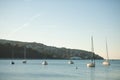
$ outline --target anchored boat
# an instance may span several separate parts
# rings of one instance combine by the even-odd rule
[[[110,64],[109,60],[108,51],[107,40],[106,41],[106,49],[107,57],[103,62],[102,64],[106,66],[109,66]]]
[[[91,37],[91,44],[92,48],[91,46],[92,55],[91,62],[87,64],[87,67],[95,67],[95,60],[94,55],[95,57],[94,53],[94,49],[93,42],[93,37]]]

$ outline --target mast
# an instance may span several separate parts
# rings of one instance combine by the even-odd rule
[[[23,52],[24,50],[24,59],[23,63],[27,63],[26,58],[26,48],[25,46]]]
[[[26,48],[24,46],[24,59],[26,59]]]
[[[91,38],[91,47],[92,57],[91,61],[95,63],[94,53],[94,49],[93,40],[93,35]]]
[[[107,59],[106,58],[107,62],[109,60],[108,51],[107,40],[106,38],[106,47]]]
[[[12,47],[12,61],[14,58],[14,47]]]
[[[12,56],[11,54],[12,59],[11,63],[12,65],[16,63],[12,60],[14,60],[14,49],[13,45],[11,51],[12,49]]]

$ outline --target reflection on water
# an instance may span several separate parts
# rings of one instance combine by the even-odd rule
[[[103,70],[99,69],[101,70],[101,74],[97,72],[99,71],[97,70],[96,72],[96,68],[89,68],[90,74],[89,72],[90,76],[90,80],[102,80],[100,79],[105,80],[110,80],[109,77],[110,77],[109,72],[110,74],[110,67],[108,66],[103,66]]]
[[[115,62],[117,61],[110,63],[113,65],[106,67],[101,64],[102,61],[96,61],[96,67],[92,68],[87,68],[85,64],[89,62],[86,60],[75,60],[74,63],[76,64],[71,64],[73,65],[66,63],[69,61],[67,60],[47,60],[49,63],[49,65],[45,66],[41,64],[42,60],[29,60],[28,59],[27,64],[22,64],[22,60],[15,60],[16,65],[11,65],[10,62],[10,60],[0,60],[0,80],[57,80],[55,79],[60,80],[119,80],[120,68],[120,61]],[[77,70],[76,68],[77,65]]]
[[[105,76],[105,80],[109,80],[109,70],[110,70],[109,66],[104,66],[105,68],[104,67],[105,71],[104,69],[105,73],[104,71]]]
[[[90,68],[90,80],[95,80],[95,68],[93,67],[94,68]]]

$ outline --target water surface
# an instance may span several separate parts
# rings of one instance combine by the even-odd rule
[[[102,62],[102,60],[97,60],[96,63],[96,67],[94,68],[87,68],[86,65],[89,61],[90,60],[74,60],[74,63],[76,64],[67,64],[68,60],[47,60],[48,64],[49,65],[45,65],[47,66],[41,65],[41,64],[43,60],[27,60],[27,64],[23,64],[22,61],[23,60],[14,60],[15,62],[15,64],[13,65],[10,64],[11,60],[0,60],[0,80],[120,80],[120,61],[118,60],[111,61],[111,65],[107,67],[106,67],[101,64]],[[77,67],[78,69],[75,68]]]

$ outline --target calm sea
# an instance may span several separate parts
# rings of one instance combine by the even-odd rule
[[[13,65],[10,64],[11,60],[0,60],[0,80],[120,80],[120,60],[114,60],[110,61],[111,63],[112,64],[108,67],[106,67],[101,64],[103,60],[97,60],[96,63],[96,67],[94,68],[87,68],[86,65],[89,61],[90,60],[74,60],[74,63],[76,64],[67,64],[68,60],[47,60],[48,64],[48,65],[45,66],[40,64],[44,60],[27,60],[27,64],[23,64],[22,61],[23,60],[14,60],[15,62],[15,64]],[[75,68],[78,67],[78,69]]]

